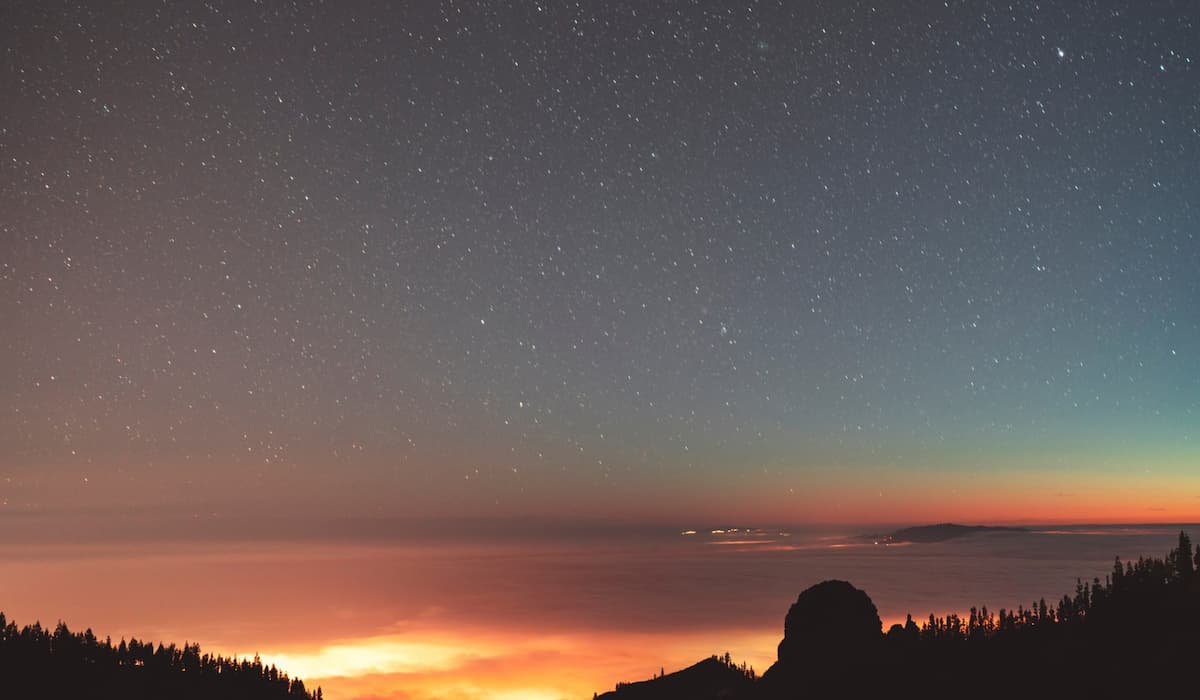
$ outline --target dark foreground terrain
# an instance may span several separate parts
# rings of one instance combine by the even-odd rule
[[[1200,697],[1200,546],[1193,550],[1189,536],[1181,531],[1178,546],[1163,557],[1123,563],[1118,558],[1106,580],[1079,581],[1076,590],[1053,602],[1041,600],[1015,610],[972,608],[966,618],[953,614],[894,625],[884,634],[876,608],[867,594],[845,581],[824,581],[802,592],[787,614],[776,661],[761,677],[725,658],[714,657],[687,669],[639,683],[625,683],[599,697],[608,700],[772,700],[788,698],[883,697],[947,698],[956,697],[1092,697],[1097,698]]]
[[[167,646],[123,640],[114,645],[111,640],[98,640],[90,629],[80,633],[71,632],[61,621],[52,631],[35,624],[19,628],[0,614],[0,698],[19,700],[167,700],[322,700],[321,689],[309,693],[300,679],[292,679],[272,666],[266,667],[256,658],[239,660],[204,654],[197,645]]]

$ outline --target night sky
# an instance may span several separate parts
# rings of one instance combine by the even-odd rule
[[[696,523],[734,517],[782,522],[962,518],[1186,519],[1200,514],[1200,18],[1194,2],[829,2],[102,3],[4,2],[0,16],[0,507],[11,513],[159,513],[211,520],[236,516],[580,516]]]

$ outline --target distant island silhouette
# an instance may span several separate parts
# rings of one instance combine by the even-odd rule
[[[90,698],[101,700],[324,700],[321,687],[310,693],[301,680],[291,678],[273,665],[265,667],[260,659],[237,659],[202,653],[198,644],[186,644],[182,647],[141,642],[135,639],[114,644],[111,639],[99,640],[89,628],[82,633],[72,632],[62,621],[52,630],[35,623],[20,628],[0,613],[0,698],[72,700]]]
[[[1000,526],[971,526],[952,523],[937,524],[904,528],[885,535],[864,535],[863,539],[872,540],[878,543],[886,544],[897,543],[933,543],[982,533],[1013,532],[1028,532],[1027,528]]]
[[[1200,547],[1193,548],[1188,533],[1179,532],[1178,545],[1163,557],[1123,563],[1118,556],[1105,580],[1077,581],[1076,590],[1049,604],[1044,598],[1013,610],[972,607],[965,619],[956,612],[917,623],[911,616],[884,632],[875,606],[866,593],[846,581],[826,580],[803,591],[788,611],[775,663],[759,678],[752,668],[735,665],[728,655],[710,658],[683,670],[635,683],[622,683],[597,698],[608,700],[775,700],[799,698],[917,697],[922,698],[981,697],[1064,697],[1132,698],[1156,696],[1195,697],[1200,690]],[[948,524],[897,531],[908,536],[941,538],[909,541],[934,541],[995,528],[975,528]]]

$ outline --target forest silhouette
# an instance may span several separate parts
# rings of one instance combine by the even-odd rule
[[[884,633],[876,609],[867,594],[845,581],[826,581],[806,589],[788,611],[776,662],[761,676],[725,657],[714,657],[682,671],[635,683],[619,683],[615,690],[596,696],[603,700],[767,700],[883,696],[934,698],[967,697],[1148,697],[1169,693],[1173,697],[1196,697],[1200,690],[1200,547],[1193,548],[1189,535],[1180,531],[1177,546],[1163,558],[1145,558],[1123,563],[1118,556],[1105,579],[1078,580],[1074,591],[1051,603],[1043,599],[1012,609],[991,610],[986,606],[972,607],[968,614],[930,615],[919,624],[910,616]]]
[[[133,639],[113,644],[111,639],[99,640],[89,628],[81,633],[73,632],[61,621],[52,631],[36,623],[19,628],[0,612],[0,698],[61,699],[186,700],[323,700],[321,688],[309,693],[300,679],[293,679],[273,666],[265,666],[257,656],[252,660],[231,658],[203,653],[196,643],[181,646],[146,643]]]

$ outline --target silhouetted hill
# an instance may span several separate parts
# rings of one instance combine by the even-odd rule
[[[597,696],[601,700],[646,700],[654,698],[688,698],[692,700],[715,700],[741,697],[753,687],[753,670],[743,667],[735,667],[727,654],[724,658],[713,656],[685,669],[644,681],[617,684],[616,690]]]
[[[1178,546],[1161,559],[1145,559],[1123,564],[1118,557],[1109,576],[1078,582],[1075,590],[1054,603],[1040,600],[1013,610],[972,607],[965,618],[954,612],[941,618],[932,614],[920,626],[911,618],[881,634],[877,612],[866,593],[843,581],[825,581],[804,591],[788,612],[777,661],[760,680],[733,686],[720,696],[695,694],[702,685],[676,687],[667,683],[623,684],[625,688],[638,687],[638,695],[614,695],[621,700],[671,700],[698,697],[725,697],[734,700],[780,700],[798,698],[898,696],[928,698],[1095,697],[1099,698],[1196,697],[1200,690],[1196,661],[1200,656],[1200,546],[1193,550],[1189,536],[1180,531]]]
[[[322,700],[321,688],[310,694],[300,679],[291,679],[273,666],[264,667],[260,660],[240,660],[202,653],[198,645],[168,646],[122,640],[115,646],[110,639],[98,640],[90,629],[82,633],[73,633],[61,622],[51,631],[35,624],[19,628],[0,612],[0,698],[55,700],[97,699],[154,700]]]
[[[899,543],[903,542],[920,543],[933,543],[986,532],[1027,532],[1026,528],[994,526],[969,526],[951,523],[939,524],[904,528],[885,536],[882,541]]]

